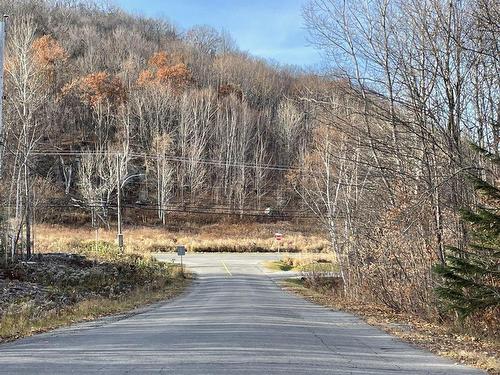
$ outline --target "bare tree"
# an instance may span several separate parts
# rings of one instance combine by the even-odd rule
[[[78,172],[78,188],[86,208],[89,208],[92,214],[92,227],[98,227],[100,221],[109,227],[109,210],[112,198],[112,194],[116,188],[116,184],[118,169],[115,155],[108,150],[102,152],[94,152],[90,151],[81,157]]]
[[[175,169],[171,162],[167,159],[172,153],[173,147],[171,138],[166,134],[158,134],[153,141],[153,150],[156,157],[154,161],[156,168],[157,194],[158,216],[164,226],[166,223],[166,210],[174,195]]]
[[[48,94],[44,79],[43,72],[37,61],[33,48],[36,28],[32,15],[26,15],[10,22],[6,69],[6,82],[8,93],[8,111],[7,136],[14,141],[8,146],[14,157],[10,172],[12,177],[9,198],[9,202],[15,201],[14,217],[18,227],[14,229],[14,247],[15,249],[20,238],[21,226],[25,226],[26,234],[26,257],[31,257],[31,229],[32,201],[31,155],[43,135],[44,128],[47,124],[42,121],[42,109]],[[8,216],[12,216],[11,211]]]
[[[190,195],[190,200],[193,201],[197,199],[206,180],[206,169],[202,160],[206,154],[206,148],[209,138],[209,131],[216,109],[215,97],[212,91],[208,90],[198,93],[185,94],[182,98],[180,106],[179,139],[179,149],[182,161],[181,170],[179,174],[181,192],[183,192],[185,187],[188,188]]]

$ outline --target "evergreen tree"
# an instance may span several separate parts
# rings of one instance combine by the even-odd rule
[[[500,306],[500,189],[484,180],[474,176],[470,176],[481,203],[474,211],[468,210],[461,210],[462,219],[470,225],[470,242],[466,249],[461,249],[454,247],[448,247],[445,265],[437,265],[434,270],[442,279],[442,283],[436,289],[437,294],[446,307],[456,311],[461,318],[465,318],[471,314]],[[489,159],[494,166],[500,166],[500,159],[484,150],[474,147]]]

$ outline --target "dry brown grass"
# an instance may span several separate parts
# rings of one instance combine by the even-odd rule
[[[265,263],[265,265],[268,269],[280,271],[289,271],[291,270],[301,272],[338,272],[338,265],[334,252],[312,253],[303,252],[299,254],[291,254],[285,255],[280,261],[270,261]]]
[[[278,231],[284,232],[285,237],[280,246],[282,251],[293,252],[324,252],[329,250],[329,242],[322,237],[320,233],[313,233],[297,230],[291,223],[269,224],[217,224],[193,227],[178,231],[169,230],[162,228],[140,227],[126,228],[124,231],[126,252],[138,253],[174,251],[176,245],[181,244],[185,245],[189,251],[200,252],[265,252],[278,250],[278,245],[273,234]],[[82,243],[90,243],[96,240],[95,231],[87,227],[76,228],[57,225],[37,225],[36,230],[36,251],[43,252],[70,252]],[[99,240],[115,244],[117,233],[113,230],[101,230],[99,232]]]

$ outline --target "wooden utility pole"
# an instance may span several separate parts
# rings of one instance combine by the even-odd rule
[[[7,16],[4,15],[4,20],[0,22],[0,179],[2,175],[3,158],[5,143],[4,135],[3,114],[3,98],[4,64],[5,37],[6,31],[5,32]],[[5,229],[4,238],[0,239],[0,246],[3,245],[5,258],[5,264],[7,264],[8,260],[9,238],[7,229],[6,231]]]
[[[32,202],[31,199],[30,179],[29,170],[27,164],[27,157],[25,163],[24,169],[25,167],[25,218],[26,240],[26,260],[30,259],[32,255],[32,243],[31,230],[32,232],[31,223],[32,218],[31,215]]]
[[[4,15],[3,21],[0,21],[0,176],[2,175],[3,159],[4,150],[5,146],[4,129],[3,118],[3,100],[4,94],[3,90],[4,84],[4,58],[6,27],[6,23],[8,16]]]
[[[120,157],[118,153],[116,156],[117,179],[117,235],[118,245],[121,252],[123,252],[124,243],[123,242],[122,224],[121,205],[121,170]]]
[[[36,252],[36,247],[35,249],[36,243],[36,211],[35,207],[36,197],[36,185],[34,184],[31,190],[31,225],[32,226],[31,233],[32,243],[31,248],[31,252],[33,256]]]

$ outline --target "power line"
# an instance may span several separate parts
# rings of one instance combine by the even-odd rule
[[[271,219],[288,218],[311,219],[315,219],[316,216],[303,214],[298,215],[295,213],[304,213],[307,211],[279,211],[279,213],[275,215],[269,215],[265,213],[258,213],[258,211],[246,208],[233,210],[229,208],[220,209],[188,207],[172,207],[160,208],[154,205],[122,204],[122,208],[136,209],[159,212],[158,211],[182,213],[195,214],[220,215],[240,216],[263,217]],[[116,211],[118,206],[114,204],[99,205],[93,204],[89,205],[65,204],[52,204],[37,204],[34,206],[38,209],[59,208],[69,208],[86,210],[91,209],[104,209]]]
[[[153,160],[163,160],[175,162],[187,162],[204,164],[217,166],[238,167],[258,168],[267,170],[288,171],[300,171],[302,168],[289,165],[283,165],[263,164],[239,162],[230,162],[223,160],[217,160],[201,158],[194,159],[189,157],[169,156],[161,156],[149,154],[135,153],[128,153],[126,154],[118,152],[90,151],[37,151],[35,152],[31,152],[30,155],[37,156],[74,156],[76,157],[97,155],[102,156],[115,156],[117,155],[130,156],[134,158],[143,158]]]
[[[309,170],[299,167],[288,165],[256,164],[240,162],[228,162],[223,160],[201,159],[193,159],[185,157],[171,156],[160,156],[148,154],[134,153],[107,152],[103,151],[47,151],[43,152],[40,151],[36,152],[31,152],[30,155],[35,156],[72,156],[76,157],[89,156],[93,156],[97,155],[102,156],[113,156],[113,157],[126,155],[135,158],[143,158],[153,160],[161,160],[184,163],[196,163],[208,165],[212,165],[218,167],[230,167],[241,168],[241,167],[253,169],[271,170],[285,172],[289,171],[300,172],[302,173],[301,177],[308,176],[322,176],[321,172],[315,173]],[[365,184],[358,184],[336,181],[335,184],[352,187],[362,187],[368,190],[372,190]]]

